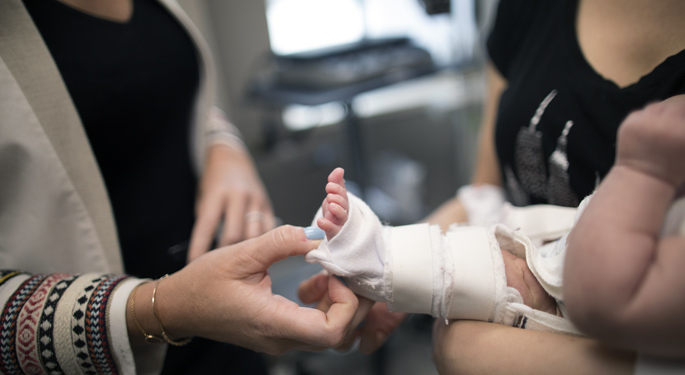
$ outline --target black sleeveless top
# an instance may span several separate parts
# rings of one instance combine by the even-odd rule
[[[495,140],[504,186],[510,201],[516,205],[547,203],[566,206],[576,206],[580,200],[591,193],[613,164],[618,126],[629,113],[654,101],[685,93],[685,50],[670,57],[633,85],[623,88],[599,75],[584,58],[577,39],[575,25],[578,0],[501,0],[494,28],[488,40],[488,53],[495,66],[508,82],[508,87],[502,96],[496,122]]]
[[[126,23],[113,22],[86,14],[54,0],[23,0],[53,57],[80,116],[105,182],[113,210],[127,273],[142,277],[158,277],[178,269],[185,264],[185,252],[170,256],[169,248],[189,240],[194,218],[194,201],[196,190],[196,178],[191,167],[189,144],[190,124],[199,82],[199,68],[196,49],[186,32],[167,10],[154,0],[134,0],[132,18]]]

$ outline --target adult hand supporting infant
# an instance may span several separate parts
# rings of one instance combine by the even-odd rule
[[[360,338],[359,351],[365,354],[371,354],[383,345],[392,332],[403,322],[407,315],[406,313],[390,312],[387,308],[386,303],[376,302],[361,296],[357,296],[360,302],[358,312],[353,325],[357,329],[348,331],[343,344],[336,348],[341,351],[349,350],[357,338]],[[323,272],[317,274],[302,282],[298,289],[298,295],[302,302],[308,304],[317,303],[318,308],[330,305],[329,288],[330,284],[329,279],[335,277]],[[363,320],[364,324],[359,325]]]
[[[305,349],[334,348],[341,345],[354,323],[358,305],[358,301],[354,294],[335,278],[329,279],[327,296],[332,303],[326,311],[303,307],[281,296],[272,294],[272,281],[266,269],[274,263],[290,256],[303,255],[317,246],[317,241],[308,241],[302,228],[282,226],[256,238],[212,251],[198,258],[181,270],[158,283],[155,309],[167,332],[173,339],[196,336],[230,343],[274,355],[294,349]],[[149,305],[154,283],[148,283],[140,287],[135,297],[136,313],[144,327],[155,326],[154,318],[145,306]],[[132,320],[128,318],[130,337],[142,339]]]

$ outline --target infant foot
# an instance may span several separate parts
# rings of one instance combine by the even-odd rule
[[[328,183],[326,187],[327,196],[322,203],[322,212],[323,216],[317,220],[317,224],[326,234],[328,240],[330,241],[333,237],[337,235],[347,220],[348,216],[349,203],[344,180],[344,170],[341,168],[337,168],[331,172],[328,178]]]

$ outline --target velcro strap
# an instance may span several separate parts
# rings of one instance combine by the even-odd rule
[[[448,241],[451,248],[454,266],[452,290],[448,318],[453,319],[469,319],[486,321],[490,319],[496,300],[496,283],[493,264],[492,251],[499,251],[499,249],[493,249],[486,228],[477,226],[470,227],[459,227],[447,233]]]
[[[392,301],[392,310],[410,313],[431,314],[431,309],[434,285],[433,256],[430,244],[431,238],[429,225],[424,223],[393,228],[390,234],[392,253]]]

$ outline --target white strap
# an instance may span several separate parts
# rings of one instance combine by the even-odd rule
[[[576,208],[547,205],[536,205],[524,207],[516,207],[506,203],[504,208],[503,223],[515,230],[518,230],[525,235],[529,237],[534,244],[539,245],[549,240],[554,240],[569,232],[573,227],[577,209]]]
[[[520,303],[512,303],[507,306],[508,309],[516,311],[520,318],[518,325],[519,328],[570,335],[582,336],[582,334],[568,319],[534,309]]]
[[[448,318],[471,319],[485,321],[490,320],[496,302],[496,283],[493,258],[493,253],[487,229],[483,227],[475,226],[471,227],[458,227],[446,234],[452,251],[453,267],[453,283]]]
[[[412,313],[431,314],[434,285],[434,278],[440,275],[434,275],[433,266],[433,257],[431,246],[427,246],[431,241],[431,232],[428,224],[417,224],[393,228],[390,233],[392,262],[388,264],[392,266],[392,297],[389,308],[394,311]]]

